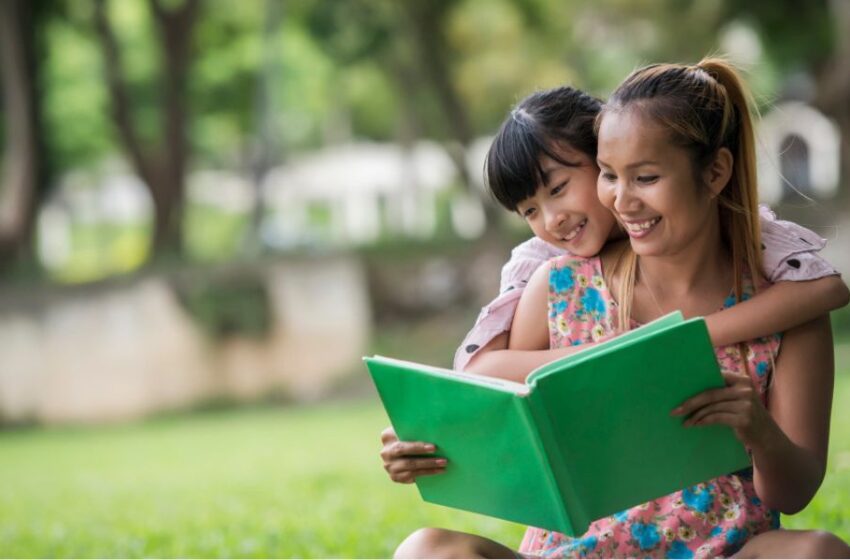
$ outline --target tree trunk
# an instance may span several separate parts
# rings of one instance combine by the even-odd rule
[[[160,200],[154,239],[154,247],[157,252],[167,249],[175,249],[179,251],[182,247],[182,218],[185,200],[185,179],[189,149],[187,131],[188,122],[186,106],[187,90],[186,86],[191,52],[191,32],[197,17],[198,0],[186,0],[180,8],[169,10],[164,8],[161,0],[149,0],[163,41],[162,60],[164,71],[164,108],[162,112],[164,137],[163,152],[160,156],[162,175],[156,195]]]
[[[831,59],[816,73],[817,91],[816,105],[833,119],[839,125],[841,140],[841,164],[839,196],[846,206],[850,205],[850,3],[845,0],[831,0],[829,4],[836,43]]]
[[[434,89],[454,141],[446,147],[448,154],[452,160],[464,187],[468,193],[483,200],[488,230],[496,226],[501,220],[502,214],[491,201],[486,199],[473,183],[466,161],[467,152],[473,139],[473,132],[467,110],[451,79],[452,75],[442,31],[442,17],[446,9],[434,9],[430,3],[414,1],[402,3],[406,10],[405,22],[415,42],[415,53],[428,81]]]
[[[162,120],[162,139],[160,151],[150,151],[143,146],[132,118],[129,95],[123,77],[123,67],[119,47],[107,15],[104,0],[97,0],[95,7],[96,28],[104,51],[106,76],[111,97],[113,117],[123,144],[138,174],[146,184],[150,192],[155,212],[154,221],[153,250],[156,255],[168,251],[180,252],[182,248],[181,226],[185,187],[184,183],[188,153],[186,95],[186,78],[190,62],[191,32],[197,16],[198,0],[187,0],[178,8],[171,10],[165,9],[159,0],[150,0],[151,9],[162,41],[163,97],[161,112]]]
[[[7,269],[11,261],[30,251],[36,210],[37,190],[40,174],[38,139],[39,122],[37,106],[38,100],[35,83],[37,73],[36,67],[33,4],[25,0],[2,0],[0,4],[0,82],[2,86],[2,108],[5,119],[6,140],[0,171],[0,270]]]

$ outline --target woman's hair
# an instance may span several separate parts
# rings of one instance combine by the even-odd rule
[[[614,111],[633,110],[669,130],[672,141],[691,152],[696,183],[703,187],[702,172],[715,158],[719,149],[727,147],[734,159],[732,174],[727,186],[717,195],[721,235],[732,256],[736,298],[741,301],[745,274],[749,275],[756,287],[761,273],[760,235],[755,150],[750,95],[736,69],[726,60],[709,57],[693,66],[674,64],[655,64],[633,71],[613,93],[600,114],[597,124],[605,114]],[[618,278],[619,330],[628,330],[632,299],[636,276],[637,258],[629,246],[613,269]]]
[[[581,91],[566,86],[533,93],[520,101],[505,120],[492,143],[485,160],[485,174],[487,187],[500,204],[511,211],[515,211],[519,203],[532,196],[543,183],[543,171],[539,161],[544,154],[566,166],[576,167],[580,163],[567,161],[557,151],[557,147],[565,145],[586,154],[595,164],[597,144],[594,122],[602,106],[601,101]]]

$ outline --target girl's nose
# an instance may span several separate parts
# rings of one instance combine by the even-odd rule
[[[557,209],[549,210],[544,209],[544,226],[549,232],[557,231],[566,219],[565,213]]]

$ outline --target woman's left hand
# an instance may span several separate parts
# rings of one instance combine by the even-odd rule
[[[723,388],[707,390],[687,400],[671,412],[674,416],[687,416],[684,426],[701,426],[717,424],[731,426],[737,437],[749,448],[755,447],[760,438],[767,432],[772,422],[772,417],[761,401],[759,394],[749,376],[723,372],[723,376],[728,386]]]

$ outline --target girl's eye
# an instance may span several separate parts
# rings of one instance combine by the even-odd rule
[[[611,173],[606,173],[604,172],[600,174],[604,181],[611,182],[612,182],[616,180],[616,175],[615,175]]]
[[[549,194],[553,196],[558,194],[563,191],[566,186],[567,182],[556,185],[552,188]]]
[[[649,176],[638,176],[637,179],[638,182],[644,184],[651,184],[658,180],[658,176],[656,175],[651,175]]]
[[[532,207],[521,211],[521,214],[523,218],[527,219],[531,217],[534,213],[536,209]]]

